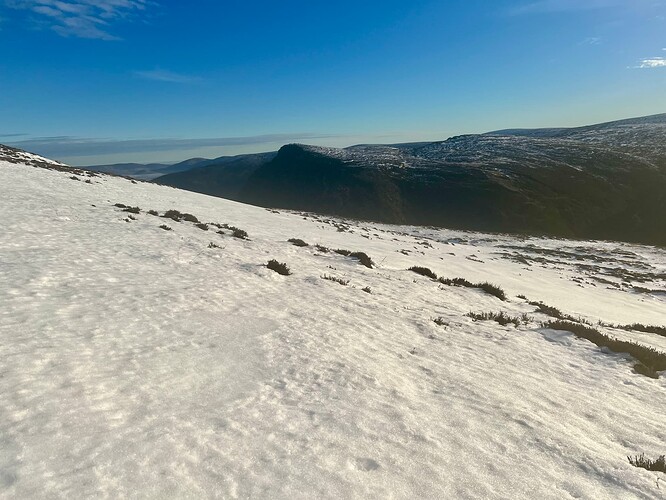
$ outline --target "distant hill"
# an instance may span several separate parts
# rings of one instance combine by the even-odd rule
[[[579,238],[611,239],[666,245],[666,114],[569,129],[504,130],[486,134],[458,136],[439,142],[390,145],[362,145],[341,149],[292,144],[285,146],[274,156],[251,156],[239,161],[187,171],[159,178],[155,182],[263,206],[303,210],[385,222],[504,232],[540,234]]]
[[[81,167],[83,169],[135,178],[141,180],[148,181],[173,174],[210,166],[235,165],[235,169],[239,168],[242,163],[251,168],[255,161],[255,157],[262,162],[266,159],[270,160],[276,153],[268,153],[230,156],[222,156],[214,159],[198,158],[192,158],[174,164],[152,163],[148,164],[132,163],[124,163],[104,165],[96,165]],[[180,182],[181,177],[167,178],[160,180],[161,184],[170,185],[171,182]],[[184,183],[197,186],[199,181],[191,182],[182,178]],[[197,172],[192,175],[200,179],[201,173]],[[190,190],[197,191],[197,189],[182,187]]]
[[[100,165],[86,166],[81,168],[94,171],[135,178],[142,180],[150,180],[165,174],[170,165],[164,164],[158,164],[118,163],[120,164]]]
[[[572,128],[519,129],[491,132],[490,135],[508,135],[538,138],[547,138],[578,141],[592,144],[605,145],[617,150],[636,155],[649,161],[660,168],[666,168],[666,114],[658,114],[649,116],[610,122],[588,126]]]
[[[240,201],[239,195],[241,190],[247,183],[250,177],[258,168],[274,159],[278,152],[242,155],[218,158],[213,160],[207,160],[200,162],[194,167],[185,171],[168,174],[155,179],[156,183],[234,200]]]
[[[174,164],[169,164],[153,163],[149,164],[129,163],[124,163],[105,165],[97,165],[81,167],[87,170],[124,176],[147,181],[167,174],[184,171],[204,164],[209,160],[202,158],[193,158]]]

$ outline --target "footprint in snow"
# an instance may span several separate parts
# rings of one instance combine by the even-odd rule
[[[370,458],[357,458],[352,466],[358,470],[366,472],[369,472],[377,470],[381,467],[378,462]]]

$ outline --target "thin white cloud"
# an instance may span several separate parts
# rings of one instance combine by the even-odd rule
[[[109,28],[113,22],[134,17],[143,13],[151,6],[156,4],[151,0],[5,0],[5,6],[20,11],[24,11],[48,26],[61,36],[108,40],[116,40],[119,38],[112,34]]]
[[[581,45],[598,45],[602,44],[602,39],[598,37],[588,37],[583,40],[578,44]]]
[[[242,146],[253,146],[276,143],[281,145],[286,143],[344,137],[346,136],[331,134],[295,133],[291,134],[275,134],[240,137],[229,137],[186,139],[171,138],[163,139],[97,139],[66,136],[54,137],[41,137],[30,139],[6,141],[8,145],[35,152],[50,157],[60,158],[139,153],[184,151],[200,148]]]
[[[641,60],[638,68],[645,69],[651,69],[655,68],[666,67],[666,57],[654,57],[652,58],[646,58]]]
[[[187,84],[185,83],[195,83],[201,81],[201,78],[193,76],[175,73],[174,72],[158,69],[153,70],[143,71],[135,71],[134,75],[140,78],[162,82]]]
[[[534,0],[527,2],[523,2],[509,9],[509,14],[514,15],[542,14],[605,9],[615,7],[628,7],[630,8],[648,4],[661,5],[660,1],[655,4],[654,0]]]

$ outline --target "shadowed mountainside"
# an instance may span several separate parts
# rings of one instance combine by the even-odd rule
[[[275,158],[276,152],[243,155],[219,158],[215,160],[206,160],[204,164],[188,170],[158,177],[154,182],[161,184],[238,201],[242,201],[239,195],[240,191],[247,183],[251,175],[261,166]]]
[[[490,231],[542,234],[578,238],[614,239],[661,245],[666,243],[666,114],[569,129],[508,130],[479,135],[457,136],[441,142],[388,145],[362,145],[341,149],[292,144],[283,147],[277,154],[247,155],[220,165],[211,165],[159,178],[155,182],[263,206],[303,210],[390,223],[402,223]]]
[[[627,240],[666,245],[666,221],[657,214],[666,214],[666,175],[645,160],[591,145],[555,142],[539,139],[492,136],[465,136],[412,150],[396,149],[392,158],[388,147],[379,155],[379,147],[332,151],[297,145],[284,146],[274,160],[258,169],[251,177],[241,193],[240,200],[259,205],[308,210],[386,222],[440,226],[491,231],[546,234],[573,237]]]

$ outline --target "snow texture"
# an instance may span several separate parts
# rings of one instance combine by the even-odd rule
[[[540,327],[547,319],[518,294],[594,321],[666,325],[666,254],[663,249],[612,242],[568,241],[362,223],[306,214],[279,212],[112,176],[78,177],[66,172],[0,162],[0,470],[0,498],[428,498],[651,499],[664,497],[666,476],[630,466],[626,456],[645,452],[650,458],[665,453],[666,376],[653,379],[634,373],[630,357],[606,352],[569,333]],[[447,287],[406,269],[415,265],[428,267],[441,276],[496,283],[507,291],[506,303],[473,288]],[[162,214],[169,208],[193,214],[202,222],[234,225],[249,232],[249,241],[232,237],[230,231],[149,215],[150,208]],[[464,316],[471,310],[529,314],[531,322],[515,328]],[[600,327],[603,332],[666,350],[666,337]],[[315,248],[313,244],[368,253],[378,266],[369,270],[355,259]],[[264,267],[271,258],[288,264],[293,275],[283,277]],[[115,203],[141,207],[138,215],[122,211]],[[325,274],[350,281],[347,287],[320,277]],[[300,248],[286,241],[298,237],[312,245]]]

